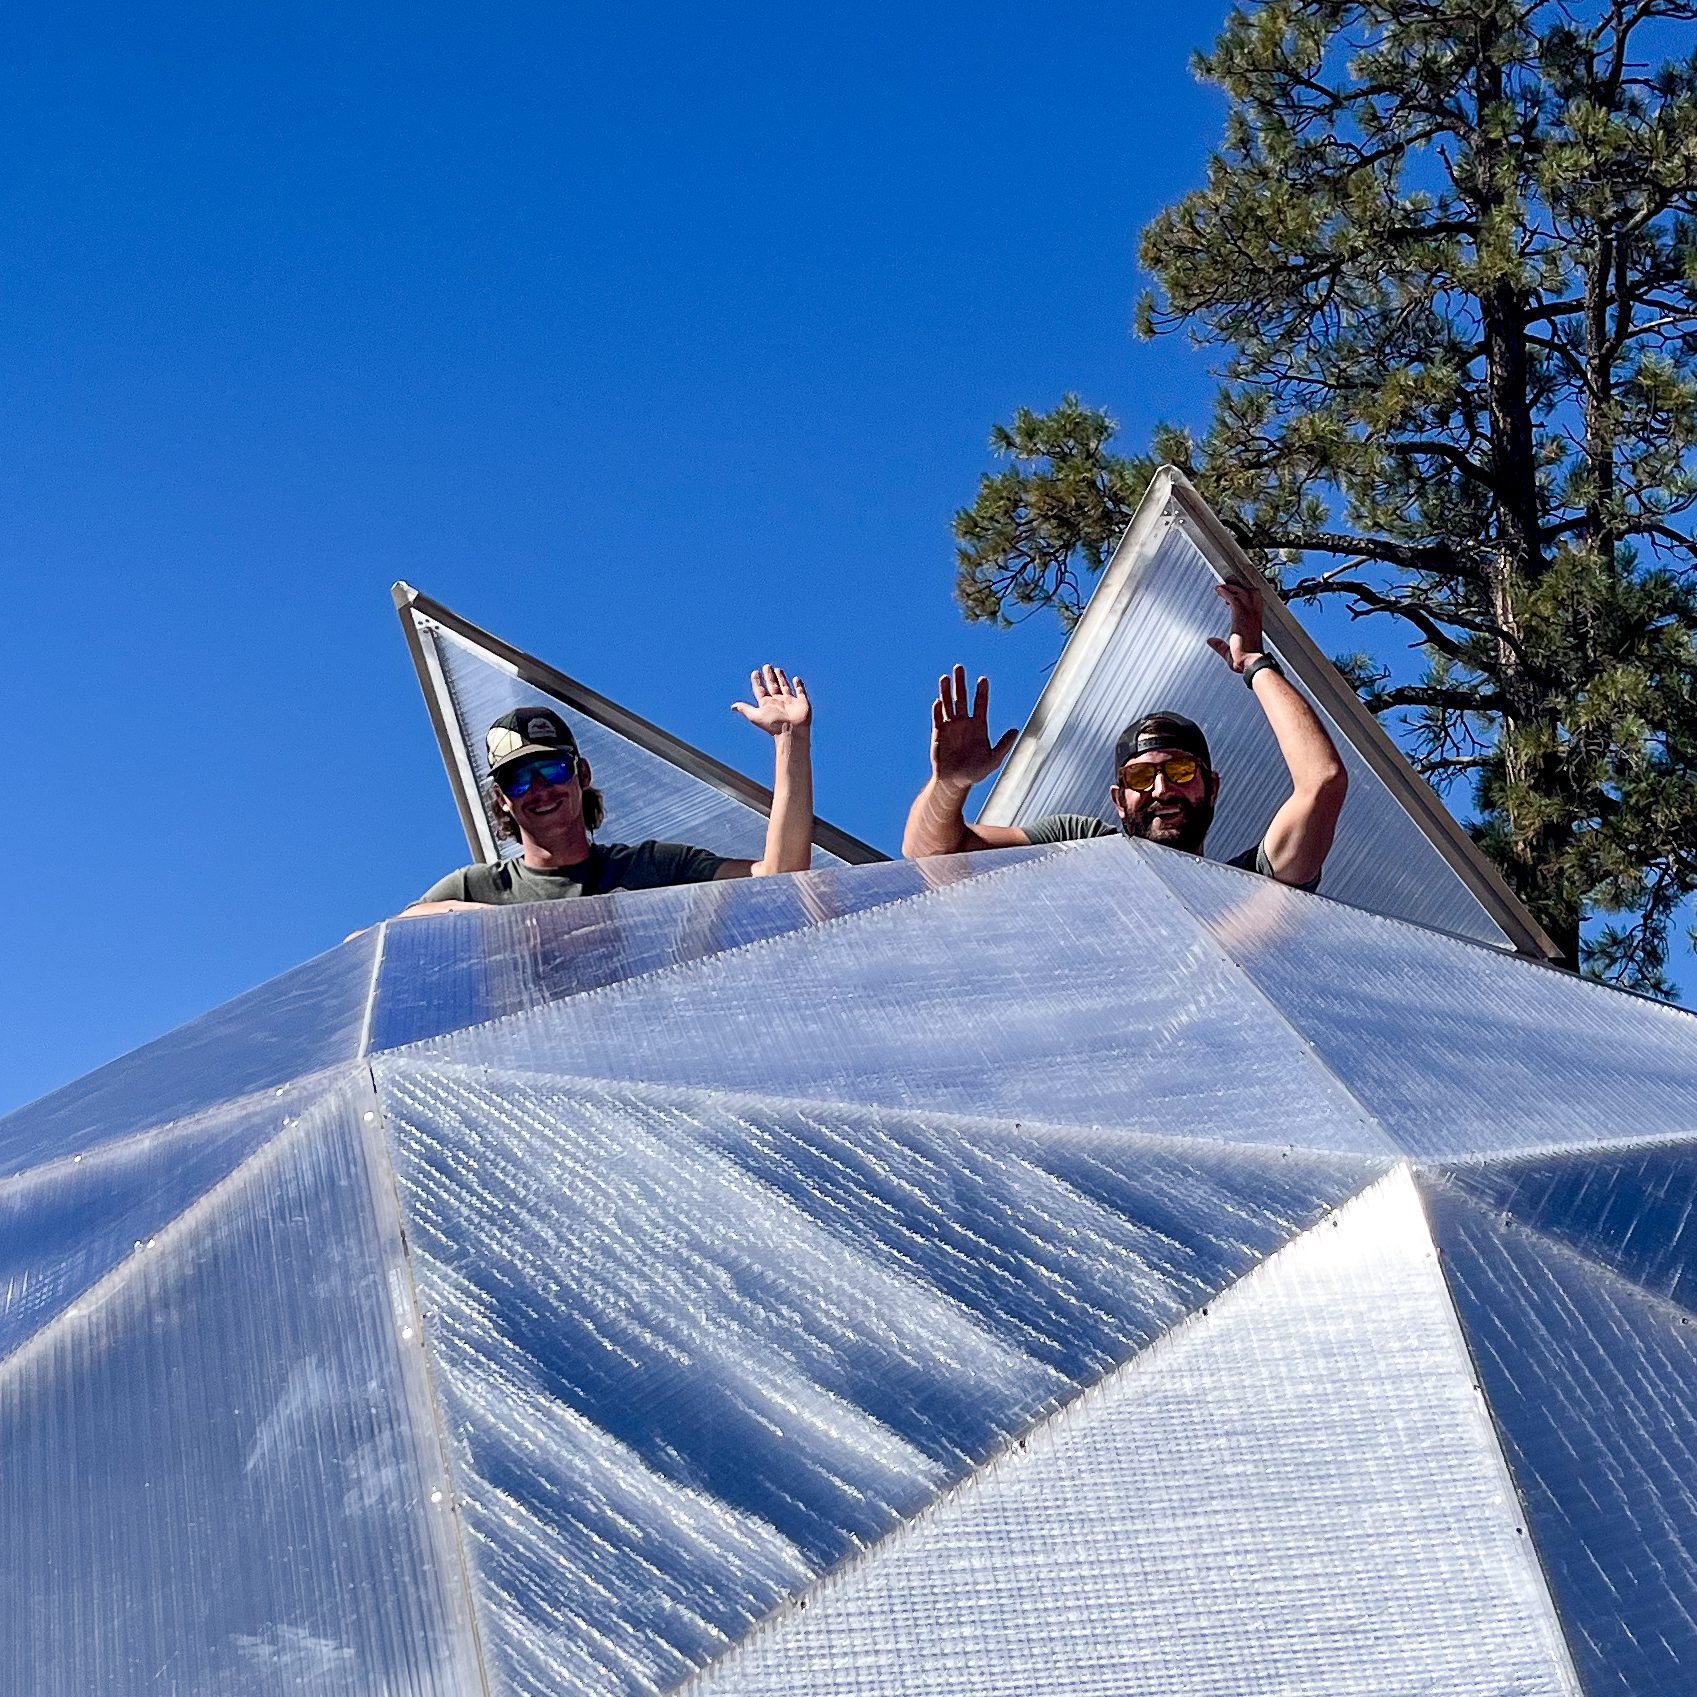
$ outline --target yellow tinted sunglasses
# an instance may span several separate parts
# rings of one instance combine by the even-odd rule
[[[1176,756],[1162,763],[1155,763],[1144,761],[1129,762],[1120,771],[1120,782],[1125,789],[1148,794],[1154,787],[1158,773],[1163,776],[1171,786],[1182,786],[1192,781],[1201,768],[1200,761],[1188,756]]]

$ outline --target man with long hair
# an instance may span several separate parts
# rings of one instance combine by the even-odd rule
[[[651,841],[634,844],[598,843],[593,834],[604,818],[604,800],[564,718],[550,706],[523,707],[496,720],[486,741],[491,780],[486,798],[498,833],[521,844],[520,855],[494,864],[467,866],[441,879],[402,915],[410,916],[664,886],[805,870],[811,862],[813,814],[810,738],[811,706],[803,681],[769,665],[751,674],[753,701],[733,703],[735,712],[775,740],[773,800],[762,857],[755,861],[724,857],[699,846]]]

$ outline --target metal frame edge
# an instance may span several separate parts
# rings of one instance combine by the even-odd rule
[[[1161,467],[1139,505],[979,816],[983,823],[1008,824],[1028,793],[1048,725],[1064,716],[1079,693],[1140,576],[1136,569],[1160,524],[1175,511],[1206,560],[1223,579],[1267,587],[1265,578],[1187,479],[1174,466]],[[1383,728],[1277,595],[1264,595],[1264,622],[1269,635],[1307,690],[1343,732],[1372,771],[1381,779],[1518,953],[1547,961],[1558,960],[1561,952],[1431,788],[1419,778]]]
[[[457,734],[444,718],[433,693],[414,617],[427,619],[498,658],[529,684],[564,701],[569,707],[739,802],[769,817],[773,793],[767,788],[523,650],[518,649],[407,584],[398,582],[391,590],[413,655],[472,850],[487,862],[493,858],[493,844],[487,855],[476,837],[462,779],[457,770]],[[850,865],[885,862],[889,857],[867,843],[815,816],[813,842]],[[487,830],[480,797],[472,795],[468,803],[482,829]]]

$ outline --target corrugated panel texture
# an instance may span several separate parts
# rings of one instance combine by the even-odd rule
[[[1428,1185],[1428,1202],[1452,1289],[1589,1697],[1661,1697],[1690,1689],[1697,1662],[1697,1328],[1687,1310],[1661,1300],[1573,1250],[1478,1208],[1439,1181]]]
[[[1410,1179],[1400,1172],[1310,1231],[963,1487],[729,1655],[690,1690],[704,1697],[918,1697],[1042,1692],[1057,1697],[1243,1697],[1243,1693],[1578,1697],[1554,1619],[1454,1322]]]
[[[1375,1176],[1377,1164],[868,1110],[384,1062],[379,1073],[484,1611],[483,1639],[513,1693],[639,1692],[668,1687],[833,1563],[882,1537],[1003,1443],[1144,1345]]]
[[[726,881],[576,900],[488,908],[447,925],[403,922],[387,929],[379,992],[371,1028],[371,1049],[389,1049],[660,971],[949,886],[996,869],[1004,858],[979,855],[924,862],[891,861],[849,871],[835,868],[784,877]],[[1017,850],[1022,858],[1041,858],[1049,849]]]
[[[1204,643],[1229,630],[1229,614],[1214,591],[1221,580],[1179,522],[1176,507],[1121,605],[1092,602],[1071,641],[1101,648],[1077,698],[1041,730],[1042,748],[1028,792],[1013,811],[988,804],[985,817],[999,823],[1027,823],[1056,812],[1092,813],[1112,822],[1113,747],[1122,728],[1136,716],[1162,708],[1186,713],[1205,728],[1222,787],[1208,851],[1222,860],[1256,844],[1289,792],[1288,773],[1264,715],[1241,680]],[[1335,723],[1320,713],[1350,772],[1350,792],[1334,848],[1324,871],[1324,890],[1336,899],[1499,946],[1508,944],[1498,926]]]
[[[1342,1083],[1408,1153],[1424,1158],[1510,1153],[1543,1147],[1697,1134],[1697,1017],[1526,961],[1304,895],[1266,879],[1145,844],[1134,850],[1180,897]]]
[[[1117,840],[398,923],[334,952],[0,1122],[0,1697],[321,1697],[640,1692],[745,1679],[750,1690],[1100,1693],[1546,1692],[1565,1688],[1530,1549],[1548,1572],[1590,1696],[1674,1691],[1697,1660],[1697,1428],[1690,1229],[1697,1186],[1697,1020],[1521,961],[1168,851]],[[1410,1161],[1441,1224],[1444,1265],[1514,1476],[1491,1446],[1411,1212]]]
[[[399,1239],[379,1229],[362,1113],[375,1113],[368,1083],[308,1103],[279,1102],[272,1138],[171,1222],[145,1239],[0,1362],[0,1690],[12,1697],[147,1697],[165,1691],[211,1697],[456,1697],[477,1690],[476,1658],[411,1312],[394,1301]],[[89,1217],[93,1264],[108,1261],[113,1218]],[[66,1162],[57,1176],[69,1188],[86,1183],[80,1168]],[[71,1231],[64,1221],[52,1252],[62,1267]],[[202,1127],[210,1151],[220,1128]]]
[[[285,1084],[299,1076],[357,1057],[369,996],[377,934],[369,932],[271,980],[149,1044],[0,1119],[0,1176],[109,1142],[139,1130],[198,1113],[221,1102]]]
[[[1126,843],[1106,840],[1069,846],[927,895],[470,1030],[419,1049],[453,1061],[1017,1119],[1104,1125],[1163,1134],[1374,1153],[1393,1147]]]

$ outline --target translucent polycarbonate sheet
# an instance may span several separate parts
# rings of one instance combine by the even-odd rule
[[[737,1647],[689,1689],[707,1697],[991,1697],[1035,1691],[1060,1697],[1244,1697],[1245,1693],[1364,1697],[1577,1697],[1577,1690],[1406,1172],[1396,1173],[1295,1242],[962,1486]]]
[[[1480,1162],[1448,1169],[1449,1181],[1493,1212],[1501,1212],[1606,1264],[1653,1292],[1697,1311],[1697,1140],[1682,1144],[1625,1150],[1594,1150],[1583,1154],[1509,1162]]]
[[[373,1050],[392,1048],[846,916],[980,875],[987,857],[979,854],[923,863],[896,861],[866,867],[613,894],[409,920],[388,927],[371,1036]],[[1050,850],[1016,851],[1036,859]]]
[[[390,1198],[385,1230],[365,1143],[373,1100],[367,1083],[304,1107],[283,1103],[277,1136],[0,1365],[0,1690],[8,1697],[150,1697],[162,1691],[213,1697],[458,1697],[480,1689],[465,1592],[451,1533],[451,1502],[436,1446]]]
[[[437,1040],[419,1051],[445,1060],[1014,1119],[1031,1118],[1231,1141],[1374,1152],[1391,1146],[1123,840],[1070,844],[1034,861],[1011,854],[1004,867],[925,895]]]
[[[1256,844],[1291,790],[1288,770],[1255,696],[1205,642],[1230,630],[1230,613],[1215,592],[1221,580],[1187,533],[1174,510],[1148,561],[1136,573],[1123,600],[1089,608],[1071,641],[1090,645],[1096,657],[1078,694],[1054,722],[1027,731],[1040,739],[1027,790],[1016,806],[997,805],[1003,795],[994,795],[984,814],[991,822],[1025,824],[1059,811],[1114,818],[1109,798],[1115,742],[1128,721],[1159,708],[1185,713],[1204,727],[1222,784],[1208,851],[1222,860]],[[1349,797],[1323,879],[1327,894],[1356,905],[1503,947],[1509,940],[1396,797],[1322,708],[1317,708],[1350,773]],[[1023,762],[1016,749],[1007,770]]]
[[[688,842],[730,857],[757,859],[763,852],[767,822],[763,813],[602,725],[556,697],[517,677],[492,655],[439,627],[434,635],[465,750],[481,792],[488,780],[485,735],[492,721],[521,706],[540,702],[560,709],[571,726],[606,803],[606,818],[599,834],[606,841],[638,842],[649,839]],[[750,758],[771,759],[768,738],[750,729]],[[815,866],[841,864],[825,850],[814,847]],[[502,854],[518,853],[517,844],[502,844]]]
[[[1379,1163],[990,1123],[459,1068],[428,1068],[398,1057],[376,1063],[438,1384],[447,1419],[490,1659],[513,1692],[632,1692],[668,1688],[833,1562],[883,1535],[1028,1424],[1155,1337],[1379,1174]]]
[[[1173,851],[1136,844],[1134,851],[1176,892],[1364,1108],[1411,1153],[1424,1157],[1452,1157],[1624,1140],[1643,1141],[1697,1132],[1697,1017],[1537,964],[1370,915],[1235,869],[1215,866]]]
[[[371,984],[376,933],[366,933],[276,978],[0,1120],[0,1176],[67,1155],[293,1080],[357,1056]]]
[[[275,1093],[158,1131],[138,1133],[84,1154],[68,1155],[0,1180],[0,1363],[122,1262],[139,1253],[244,1161],[279,1133],[285,1115],[299,1112],[299,1098],[317,1093],[310,1088],[281,1103]]]
[[[1688,1312],[1653,1296],[1594,1261],[1465,1200],[1441,1180],[1428,1183],[1428,1204],[1449,1280],[1589,1697],[1657,1697],[1689,1689],[1697,1652],[1697,1333]]]

